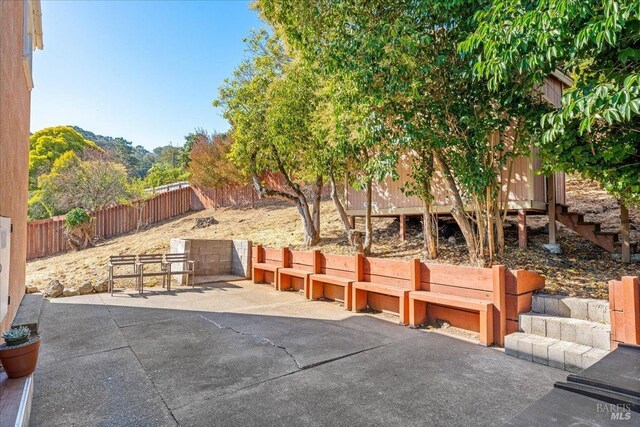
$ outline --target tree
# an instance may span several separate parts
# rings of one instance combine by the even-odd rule
[[[29,161],[29,186],[30,190],[36,189],[39,177],[50,172],[55,161],[64,154],[70,152],[81,155],[87,150],[97,149],[97,146],[92,142],[82,137],[79,133],[69,126],[58,126],[43,129],[31,135],[29,140],[30,144]]]
[[[190,134],[184,139],[190,139],[189,146],[190,160],[187,168],[190,175],[190,181],[200,186],[207,188],[215,188],[223,185],[240,183],[245,180],[244,176],[238,169],[228,158],[232,145],[232,139],[225,134],[215,134],[211,135],[204,130],[200,130],[195,134]]]
[[[355,0],[332,3],[320,1],[297,2],[292,0],[259,0],[258,7],[288,42],[300,50],[308,61],[312,61],[334,89],[331,101],[350,125],[349,139],[359,161],[353,170],[360,175],[356,183],[367,192],[367,232],[371,227],[371,182],[389,177],[397,177],[395,166],[401,155],[407,156],[411,164],[413,181],[406,190],[422,199],[425,206],[425,244],[428,255],[436,256],[429,212],[433,197],[432,187],[437,184],[447,192],[452,215],[463,233],[471,260],[480,264],[487,254],[490,262],[495,252],[503,247],[502,221],[505,204],[500,202],[501,188],[500,175],[511,157],[528,151],[535,115],[523,114],[524,108],[536,104],[530,95],[512,92],[499,97],[488,89],[485,82],[474,80],[469,59],[457,51],[457,45],[475,29],[474,12],[488,3],[482,0],[462,0],[446,2],[409,0],[360,2]],[[365,238],[365,252],[372,243]]]
[[[476,74],[488,79],[490,87],[497,91],[517,85],[532,89],[540,85],[548,74],[557,70],[565,70],[573,79],[573,84],[563,96],[561,108],[546,115],[542,120],[543,135],[538,144],[545,172],[559,171],[576,172],[600,182],[605,189],[628,205],[640,205],[640,146],[638,135],[640,131],[640,10],[637,0],[604,1],[535,0],[496,1],[487,9],[477,13],[478,28],[461,46],[462,50],[474,54]]]
[[[254,186],[260,197],[271,197],[285,200],[295,205],[302,220],[305,245],[313,245],[319,241],[319,204],[324,175],[316,168],[318,141],[314,140],[310,122],[314,107],[315,82],[312,75],[305,67],[288,56],[280,40],[264,31],[254,32],[246,41],[250,56],[234,71],[233,78],[225,80],[213,105],[224,107],[224,116],[232,125],[231,136],[234,142],[229,157],[245,174],[251,177]],[[312,212],[302,186],[307,181],[315,182],[315,194]],[[279,173],[285,181],[282,187],[271,186],[264,178]]]
[[[30,202],[31,205],[39,204],[45,208],[49,216],[65,213],[73,208],[80,208],[90,211],[99,210],[127,199],[127,189],[128,175],[124,165],[113,162],[105,155],[95,155],[82,159],[72,152],[67,152],[55,161],[50,173],[39,177],[38,189]],[[37,210],[34,206],[31,210],[31,215],[37,215]]]
[[[146,177],[144,178],[144,182],[147,188],[152,188],[187,180],[189,177],[189,173],[184,170],[181,166],[175,166],[171,163],[165,162],[156,162],[148,171]]]

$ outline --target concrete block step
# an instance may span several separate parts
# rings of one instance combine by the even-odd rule
[[[571,297],[538,293],[533,295],[532,306],[532,311],[536,313],[591,321],[601,323],[610,323],[609,302],[605,300]]]
[[[13,320],[12,327],[26,326],[31,330],[32,334],[38,334],[44,299],[43,294],[39,293],[34,293],[32,294],[25,294],[18,308],[16,315]]]
[[[505,353],[511,356],[571,372],[578,372],[589,367],[607,355],[609,351],[552,338],[518,332],[509,335],[505,337]]]
[[[578,319],[529,312],[520,314],[519,321],[520,328],[524,333],[561,340],[569,342],[597,348],[608,351],[611,350],[611,326],[607,324]]]

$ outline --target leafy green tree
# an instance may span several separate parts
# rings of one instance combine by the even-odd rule
[[[250,56],[234,71],[233,78],[226,80],[214,105],[224,107],[224,116],[232,125],[231,136],[234,140],[229,157],[246,175],[250,176],[260,196],[278,198],[294,203],[302,219],[305,245],[313,245],[318,241],[320,224],[319,205],[324,176],[317,166],[317,152],[320,142],[315,140],[311,125],[311,118],[315,108],[315,81],[308,69],[288,56],[280,40],[264,31],[254,32],[246,41]],[[306,182],[315,182],[315,193],[312,212],[302,186]],[[280,174],[284,179],[283,187],[271,185],[266,178],[274,174]]]
[[[167,162],[156,162],[149,170],[144,180],[145,185],[149,188],[157,187],[178,182],[187,180],[189,177],[189,173],[180,166],[176,167]]]
[[[475,28],[474,11],[488,4],[483,0],[433,1],[404,0],[359,2],[354,0],[331,3],[321,1],[259,0],[258,7],[290,45],[301,51],[305,59],[313,63],[326,80],[332,94],[330,102],[339,113],[339,122],[348,125],[348,152],[355,153],[352,172],[359,175],[354,182],[367,191],[367,232],[370,228],[371,204],[371,182],[390,176],[396,178],[396,164],[401,155],[407,157],[412,167],[413,182],[405,189],[423,200],[427,218],[433,200],[432,187],[437,184],[447,192],[452,214],[464,235],[472,261],[481,262],[487,252],[490,258],[503,247],[501,213],[506,204],[501,202],[500,174],[511,158],[528,151],[535,115],[522,115],[533,97],[514,92],[499,97],[488,89],[485,82],[474,80],[469,59],[455,49]],[[434,257],[432,234],[425,217],[427,252]],[[365,252],[372,243],[365,238]]]
[[[63,214],[73,208],[80,208],[90,211],[98,210],[121,202],[127,199],[127,189],[128,175],[124,165],[111,161],[106,155],[92,156],[82,159],[72,152],[67,152],[55,161],[50,173],[40,177],[37,190],[34,191],[30,201],[30,217],[37,217],[42,215],[42,210],[46,211],[47,216]]]
[[[58,126],[46,128],[34,133],[30,136],[29,169],[29,187],[31,191],[37,188],[38,178],[42,175],[50,172],[55,161],[65,153],[71,152],[81,156],[86,150],[97,149],[97,146],[92,142],[82,137],[79,133],[69,126]]]
[[[606,190],[629,205],[640,205],[640,145],[638,137],[640,130],[640,7],[638,0],[599,1],[593,0],[513,0],[492,2],[488,9],[477,12],[478,28],[461,46],[462,50],[473,54],[476,74],[488,79],[490,87],[498,91],[516,86],[532,89],[540,85],[548,74],[557,70],[565,70],[573,79],[573,84],[563,96],[561,108],[546,115],[542,121],[544,134],[538,143],[545,172],[557,171],[578,172],[601,183]]]

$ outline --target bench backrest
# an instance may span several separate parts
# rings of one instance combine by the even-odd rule
[[[314,252],[310,252],[298,251],[286,249],[288,253],[287,260],[285,267],[289,267],[305,271],[314,272]]]
[[[429,264],[421,263],[420,278],[420,290],[435,292],[455,296],[473,298],[481,300],[492,301],[494,288],[493,277],[493,270],[490,268],[484,268],[454,265]]]
[[[139,260],[140,263],[145,264],[161,263],[164,259],[164,255],[162,254],[142,254],[138,256]]]
[[[166,262],[171,263],[183,263],[188,261],[188,255],[185,253],[170,253],[165,255],[165,258]]]
[[[319,273],[354,280],[355,278],[355,260],[354,256],[321,254],[319,258],[320,263],[319,268]]]
[[[134,265],[137,261],[137,255],[113,255],[109,257],[109,263],[113,265]]]
[[[401,288],[412,289],[411,276],[411,261],[397,260],[365,257],[361,257],[362,261],[362,281],[371,282],[387,285],[395,286]],[[358,262],[359,255],[356,255],[356,262]]]
[[[283,261],[282,255],[283,251],[280,249],[263,248],[264,254],[264,258],[262,262],[273,265],[281,266]]]

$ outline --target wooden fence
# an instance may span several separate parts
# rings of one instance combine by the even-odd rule
[[[113,206],[93,213],[95,228],[95,237],[100,238],[108,238],[113,237],[136,230],[139,225],[144,226],[162,221],[190,211],[192,207],[192,189],[188,187],[162,193],[144,202],[140,208],[127,205]],[[64,215],[43,220],[29,221],[27,229],[27,260],[56,254],[68,250],[67,241],[64,234]]]

